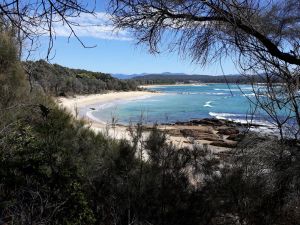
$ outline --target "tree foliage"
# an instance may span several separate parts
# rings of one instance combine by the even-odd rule
[[[251,102],[255,108],[259,108],[267,113],[271,120],[281,133],[281,138],[292,137],[299,140],[300,127],[299,96],[300,36],[299,37],[300,4],[298,0],[272,0],[268,1],[254,0],[208,0],[204,1],[192,0],[175,1],[147,0],[111,0],[111,11],[114,16],[114,23],[116,27],[130,30],[136,37],[139,43],[147,43],[151,52],[159,52],[161,47],[166,47],[170,50],[179,50],[185,57],[190,56],[194,62],[204,65],[213,61],[222,60],[229,57],[233,60],[242,74],[247,77],[252,84],[256,99]],[[255,74],[259,79],[252,80]],[[279,86],[276,82],[281,81]],[[262,88],[261,83],[265,84]]]
[[[266,56],[274,57],[287,63],[295,65],[300,65],[299,53],[297,52],[298,36],[295,32],[298,28],[297,25],[299,21],[299,2],[295,0],[262,2],[258,0],[236,1],[213,0],[203,1],[192,0],[176,1],[144,0],[111,0],[112,11],[115,16],[115,25],[121,28],[129,28],[136,34],[139,41],[148,43],[151,51],[158,52],[158,45],[163,37],[163,33],[168,32],[169,42],[170,40],[170,33],[174,35],[175,41],[174,43],[183,49],[189,51],[195,60],[204,62],[208,59],[223,55],[233,51],[241,55],[257,57],[262,54]],[[288,41],[291,52],[285,47]]]
[[[23,42],[26,42],[28,49],[26,49],[29,55],[38,48],[37,44],[39,37],[44,36],[48,37],[47,59],[49,59],[54,43],[57,25],[64,25],[69,32],[70,36],[74,36],[84,47],[93,47],[91,46],[86,46],[77,35],[76,28],[82,26],[75,21],[73,19],[81,15],[88,14],[93,16],[96,1],[88,2],[84,2],[76,0],[38,0],[33,2],[25,0],[5,0],[0,3],[0,26],[7,28],[13,28],[17,38],[18,47],[19,47],[18,57],[21,58],[23,47],[26,47]]]
[[[154,128],[146,140],[142,140],[140,134],[133,134],[133,145],[125,140],[117,141],[90,130],[83,121],[78,121],[61,109],[48,97],[34,86],[30,93],[30,86],[18,59],[14,36],[9,33],[1,32],[0,37],[0,149],[0,223],[13,224],[104,224],[108,225],[151,224],[171,225],[178,224],[212,224],[236,224],[291,225],[300,223],[299,204],[300,185],[299,172],[299,147],[296,142],[284,143],[274,139],[247,136],[235,152],[211,152],[207,148],[177,149],[166,141],[167,136]],[[77,71],[74,79],[111,79],[108,75]],[[168,3],[181,3],[184,1],[164,1]],[[200,1],[204,3],[211,1]]]
[[[24,63],[26,68],[31,72],[28,73],[32,84],[36,86],[41,88],[45,93],[56,96],[65,96],[75,94],[88,94],[103,93],[109,91],[121,91],[138,90],[137,82],[133,81],[119,80],[111,76],[111,75],[99,72],[94,72],[78,69],[72,69],[55,64],[53,65],[46,62],[42,60],[35,62],[28,62]]]

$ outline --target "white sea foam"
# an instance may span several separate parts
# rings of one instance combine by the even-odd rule
[[[249,123],[262,126],[266,129],[275,128],[275,126],[271,123],[267,121],[252,119],[254,120],[238,119],[234,119],[231,121],[237,122],[243,124],[251,124]],[[258,129],[260,129],[259,127]]]
[[[176,92],[176,94],[187,95],[228,95],[227,93],[221,92]]]
[[[96,109],[96,110],[100,110],[112,107],[116,104],[114,103],[106,103],[104,104],[100,104],[98,107],[96,106],[98,105],[95,105],[97,108]]]
[[[154,99],[150,99],[152,100],[147,100],[147,102],[161,102],[163,100]]]
[[[243,96],[248,97],[252,97],[256,95],[253,93],[249,94],[243,94]]]
[[[248,115],[242,114],[238,114],[222,113],[218,113],[210,112],[209,115],[214,117],[218,119],[222,119],[231,121],[243,124],[252,124],[259,125],[259,127],[253,126],[250,127],[250,130],[256,132],[260,133],[276,135],[276,129],[275,125],[267,121],[255,119],[249,120],[251,119],[247,120],[246,117]],[[241,117],[243,117],[246,119],[241,119]],[[256,117],[254,116],[253,116],[254,118]]]
[[[98,119],[100,118],[95,116],[91,113],[94,111],[88,111],[86,114],[87,117],[93,121],[99,122],[100,123],[105,124],[105,121]]]
[[[216,95],[228,95],[226,93],[218,92],[211,92],[213,93],[209,93],[207,94]]]
[[[214,107],[211,105],[212,101],[208,101],[202,106],[207,107]]]
[[[243,90],[241,91],[246,91],[253,90],[253,88],[251,87],[242,87],[238,88],[216,88],[213,90],[220,91],[228,91],[237,92]]]
[[[86,116],[92,120],[97,122],[105,124],[106,122],[102,120],[97,116],[93,115],[93,112],[98,112],[105,109],[116,107],[116,110],[119,104],[125,104],[129,102],[143,100],[143,99],[147,99],[153,97],[150,95],[145,95],[143,96],[142,96],[130,98],[126,100],[115,100],[111,102],[107,103],[93,104],[86,107],[83,108],[85,108],[83,111]],[[153,101],[155,101],[154,98]],[[90,109],[94,108],[93,109],[93,110]],[[158,99],[157,101],[159,101]]]
[[[221,92],[198,92],[200,93],[196,93],[199,94],[212,95],[229,95],[227,93]]]
[[[127,101],[131,101],[140,100],[147,99],[153,97],[152,95],[142,95],[144,96],[135,97],[127,99]],[[124,102],[124,100],[121,101]]]
[[[235,88],[231,89],[233,88],[221,89],[217,88],[213,90],[220,91],[229,91],[233,92],[238,91],[242,91],[239,89]]]
[[[253,87],[241,87],[242,90],[253,90]]]
[[[227,113],[223,113],[209,112],[209,115],[217,118],[218,117],[242,117],[246,115],[243,114],[235,114]]]

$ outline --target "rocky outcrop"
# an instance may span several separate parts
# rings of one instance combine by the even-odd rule
[[[242,134],[232,134],[228,136],[227,139],[228,140],[239,142],[243,139],[244,135]]]
[[[179,121],[175,123],[175,125],[179,125],[194,126],[198,125],[209,126],[217,127],[224,126],[233,127],[240,126],[244,126],[240,123],[237,123],[232,121],[220,119],[214,118],[205,118],[203,119],[195,119],[185,122],[181,122]]]
[[[216,130],[218,130],[218,134],[223,135],[236,135],[240,133],[240,131],[236,128],[232,128],[226,127],[224,128],[220,128]]]
[[[210,145],[219,147],[230,148],[235,148],[237,145],[237,143],[229,142],[221,140],[219,141],[214,141],[210,143]]]
[[[171,136],[177,137],[181,137],[195,141],[201,142],[209,145],[218,147],[227,148],[232,148],[236,147],[237,143],[242,140],[243,134],[242,136],[241,132],[244,128],[242,124],[230,121],[213,118],[208,118],[204,119],[195,119],[190,121],[184,122],[177,122],[174,124],[168,124],[168,129],[166,129],[167,133]]]
[[[220,137],[212,132],[204,132],[203,130],[191,129],[181,129],[183,130],[179,130],[181,134],[185,137],[190,137],[196,140],[200,140],[215,141],[220,140]]]

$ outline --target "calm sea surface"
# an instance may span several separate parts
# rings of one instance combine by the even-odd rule
[[[141,98],[141,99],[125,101],[118,101],[97,107],[97,105],[93,106],[96,110],[89,112],[90,116],[106,122],[111,122],[112,118],[116,118],[118,123],[127,124],[131,122],[135,123],[143,120],[143,123],[169,123],[179,121],[187,121],[191,119],[208,118],[217,117],[215,118],[231,119],[237,121],[245,121],[251,112],[250,108],[249,99],[247,97],[254,100],[251,86],[247,85],[239,85],[241,86],[222,84],[209,84],[205,86],[163,86],[151,89],[165,93],[165,95],[159,96]],[[267,118],[263,113],[256,113],[254,120],[261,123],[266,122]]]

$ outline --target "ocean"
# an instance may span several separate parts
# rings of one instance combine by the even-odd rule
[[[241,122],[245,122],[251,118],[252,113],[250,101],[255,101],[251,85],[219,84],[208,84],[201,86],[192,85],[188,86],[161,86],[150,89],[152,90],[162,92],[164,95],[143,98],[126,101],[117,101],[98,107],[94,106],[96,110],[89,112],[90,116],[104,122],[111,122],[113,117],[116,123],[123,124],[142,122],[145,124],[159,123],[173,123],[179,121],[188,121],[192,119],[211,118],[227,119]],[[257,111],[252,119],[254,123],[263,124],[269,124],[268,116],[265,113]]]

